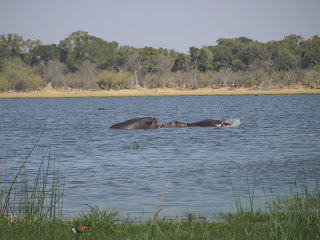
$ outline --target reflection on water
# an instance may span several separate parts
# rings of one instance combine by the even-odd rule
[[[320,102],[320,96],[246,96],[212,97],[161,97],[65,99],[24,99],[0,100],[0,146],[0,157],[4,164],[4,172],[8,180],[15,174],[47,123],[46,131],[27,163],[29,179],[36,172],[43,153],[49,148],[53,156],[60,160],[60,171],[67,175],[64,203],[65,214],[70,215],[89,209],[85,204],[96,205],[103,209],[113,209],[135,216],[150,217],[155,209],[167,182],[171,183],[161,204],[161,214],[165,216],[183,216],[186,211],[194,212],[201,215],[210,216],[221,211],[234,211],[233,191],[239,191],[255,184],[255,193],[257,201],[265,198],[262,188],[262,184],[267,188],[272,187],[274,194],[288,193],[296,178],[304,179],[307,174],[307,182],[311,187],[320,174],[318,170],[320,151],[320,111],[317,110]],[[153,130],[124,130],[108,129],[113,124],[134,118],[156,116],[160,125],[171,121],[192,122],[208,119],[215,119],[230,122],[233,127],[229,128],[164,128]],[[138,144],[138,148],[126,148],[134,143]],[[104,107],[106,111],[98,111]]]

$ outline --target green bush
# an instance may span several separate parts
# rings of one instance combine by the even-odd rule
[[[8,91],[9,87],[8,81],[6,77],[5,77],[3,73],[0,73],[0,91]]]
[[[117,90],[120,89],[130,88],[132,81],[132,75],[129,73],[119,73],[112,71],[104,71],[98,76],[98,80],[97,83],[101,89],[110,91],[109,90],[112,88]]]
[[[7,61],[0,75],[0,91],[15,90],[19,91],[34,90],[38,90],[42,86],[43,80],[40,75],[36,74],[31,67],[24,64],[19,58],[14,58]]]

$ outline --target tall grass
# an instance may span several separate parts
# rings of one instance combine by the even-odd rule
[[[75,226],[85,225],[89,225],[91,226],[91,230],[100,232],[113,227],[116,223],[120,220],[118,216],[119,212],[107,209],[108,210],[100,210],[96,205],[94,206],[88,205],[90,209],[88,213],[84,213],[78,214],[78,216],[73,219],[71,219],[72,224]]]
[[[250,190],[248,178],[246,191],[247,198],[243,199],[240,194],[236,194],[234,190],[234,198],[237,210],[237,212],[230,217],[234,220],[235,217],[238,220],[252,223],[255,227],[261,229],[257,232],[253,233],[248,230],[246,230],[247,235],[251,237],[258,234],[260,239],[315,239],[320,238],[320,219],[319,215],[320,203],[320,193],[319,184],[316,182],[315,190],[309,191],[307,185],[303,183],[299,188],[296,179],[294,188],[290,187],[290,194],[288,195],[275,198],[273,196],[272,189],[270,188],[272,199],[268,201],[262,206],[261,206],[255,210],[253,209],[255,181],[252,189]],[[266,198],[267,198],[266,189],[262,186]],[[304,180],[306,181],[306,175]]]
[[[27,161],[31,155],[36,146],[41,138],[46,128],[46,125],[45,125],[39,137],[35,143],[29,154],[24,161],[21,166],[19,170],[15,176],[12,182],[11,183],[10,187],[9,187],[4,191],[8,190],[8,192],[4,203],[0,205],[2,206],[2,207],[1,211],[0,216],[3,216],[7,210],[11,207],[9,205],[11,194],[11,192],[13,188],[14,187],[18,177],[19,177],[22,169],[24,169],[24,167]]]
[[[38,170],[32,182],[28,179],[28,172],[26,163],[41,137],[45,129],[44,128],[40,136],[27,157],[22,164],[11,182],[10,186],[0,190],[0,194],[1,212],[0,217],[9,217],[17,219],[24,219],[53,220],[58,217],[62,217],[62,213],[65,178],[60,175],[60,158],[56,164],[56,158],[51,155],[50,148],[44,153],[40,162]],[[2,165],[0,177],[0,183],[1,185],[3,167]]]
[[[147,233],[146,234],[145,240],[148,240],[151,230],[153,223],[158,217],[159,209],[160,206],[166,192],[166,191],[170,184],[170,182],[168,182],[164,190],[163,194],[162,194],[156,209],[152,219],[150,222],[150,226]]]
[[[320,237],[320,229],[318,209],[320,208],[320,195],[318,182],[315,188],[312,192],[308,192],[308,187],[305,185],[301,186],[300,191],[291,191],[289,196],[282,197],[268,204],[267,207],[268,218],[266,218],[267,225],[271,236],[278,239],[280,238],[285,239],[315,239]]]
[[[254,178],[253,185],[251,189],[250,187],[249,178],[247,174],[246,177],[246,182],[243,182],[242,180],[242,190],[246,193],[244,194],[238,193],[235,189],[231,178],[231,182],[232,191],[234,199],[234,200],[236,207],[238,213],[242,213],[247,212],[253,213],[255,209],[254,207],[255,193],[256,182],[256,178]]]
[[[132,145],[124,144],[123,148],[121,149],[125,150],[130,149],[135,150],[139,150],[140,148],[140,146],[138,142],[137,141],[133,141],[135,142],[132,142]]]
[[[29,184],[28,179],[25,174],[24,176],[23,183],[20,189],[18,203],[18,211],[17,215],[22,218],[39,219],[43,220],[47,219],[53,220],[57,217],[62,217],[63,198],[64,190],[64,179],[60,175],[59,167],[61,162],[59,160],[57,166],[55,160],[52,161],[52,157],[49,150],[48,150],[42,158],[41,162],[34,180],[34,184]],[[25,173],[27,172],[25,169]]]

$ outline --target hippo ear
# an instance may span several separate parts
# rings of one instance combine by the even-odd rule
[[[152,120],[156,120],[156,117],[153,117]]]

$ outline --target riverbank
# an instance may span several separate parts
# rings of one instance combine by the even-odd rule
[[[204,88],[192,90],[193,89],[172,89],[168,88],[150,89],[139,88],[135,89],[109,90],[111,91],[103,90],[46,90],[23,92],[0,92],[0,99],[27,98],[75,98],[98,97],[122,97],[167,96],[221,96],[244,95],[289,95],[312,94],[320,94],[320,89],[292,88],[270,89],[260,89],[238,88],[219,88],[221,89]]]

